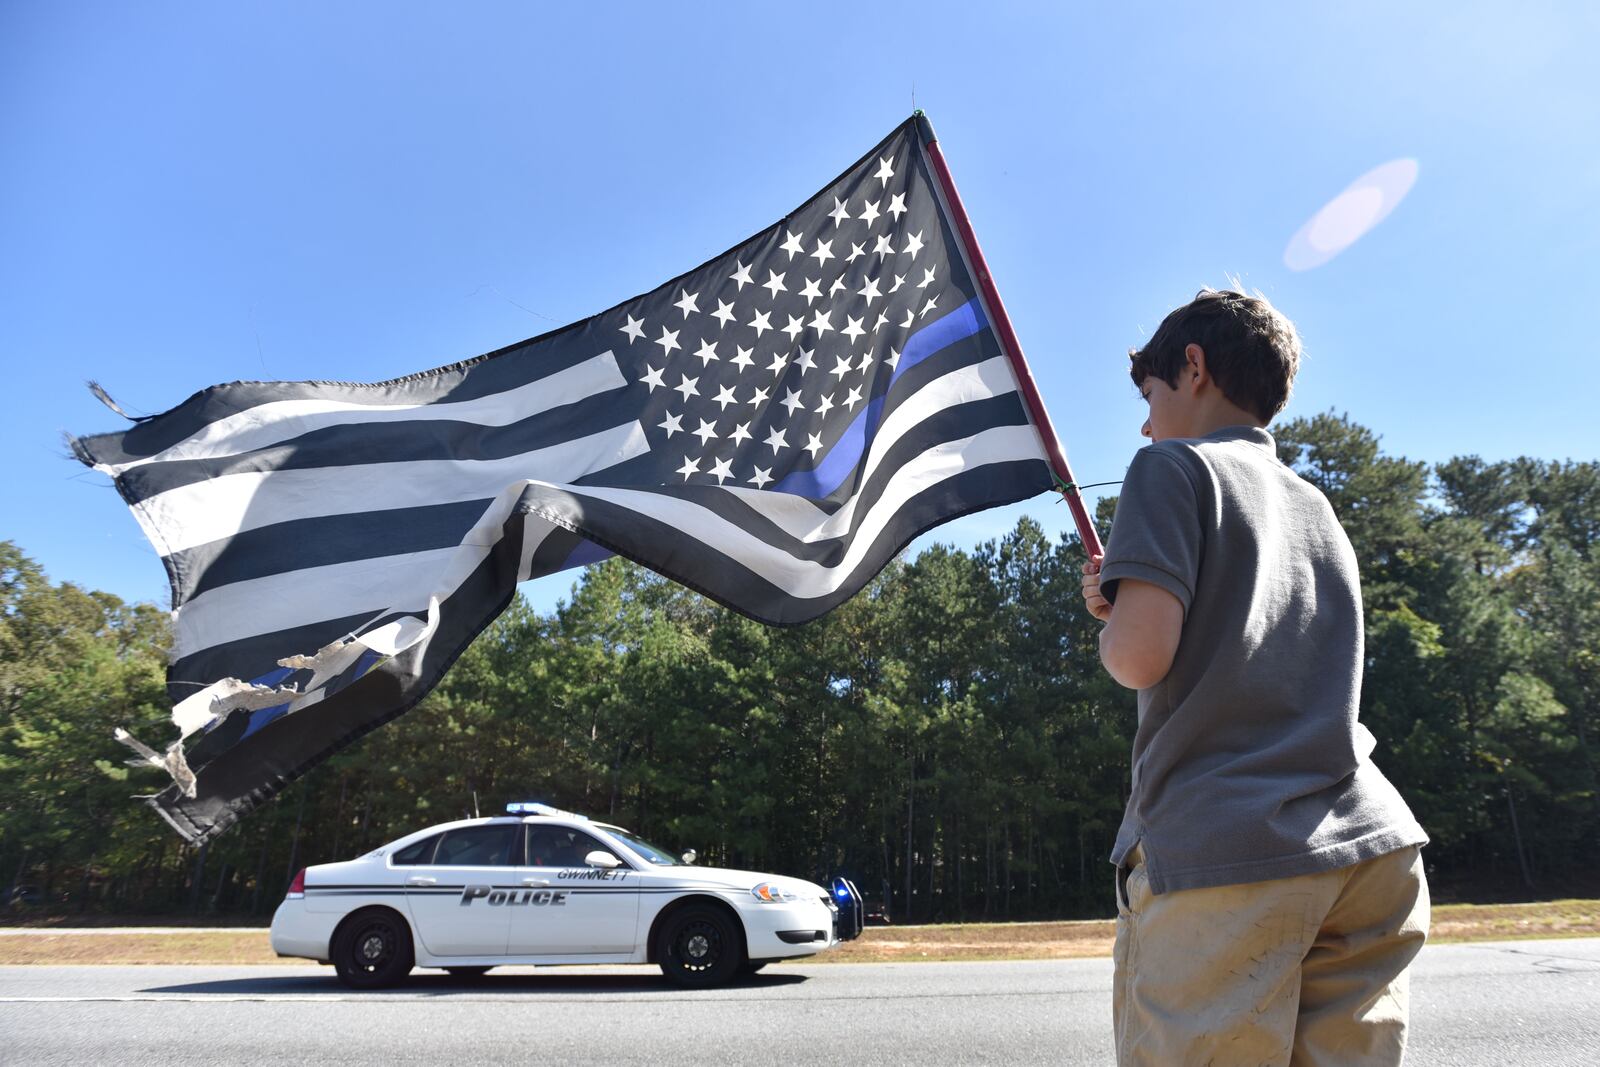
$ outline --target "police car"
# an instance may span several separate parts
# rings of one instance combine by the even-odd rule
[[[271,924],[271,945],[279,956],[308,958],[333,965],[340,980],[353,988],[376,988],[400,982],[415,966],[442,968],[459,977],[477,977],[500,965],[654,963],[680,987],[711,987],[778,959],[810,956],[860,935],[862,904],[853,884],[838,877],[829,889],[792,877],[692,866],[693,852],[678,858],[621,828],[535,803],[508,804],[507,815],[445,823],[401,838],[354,860],[308,867],[296,875]]]

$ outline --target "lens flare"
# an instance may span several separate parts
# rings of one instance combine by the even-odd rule
[[[1418,165],[1416,159],[1402,158],[1385,163],[1364,174],[1315,213],[1292,238],[1284,253],[1284,264],[1292,270],[1300,271],[1312,269],[1329,261],[1352,245],[1391,213],[1410,191],[1418,176]]]

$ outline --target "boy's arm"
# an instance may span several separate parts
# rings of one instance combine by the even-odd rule
[[[1100,592],[1099,563],[1097,558],[1084,566],[1083,595],[1091,614],[1107,623],[1099,635],[1099,649],[1103,665],[1119,684],[1134,690],[1149,688],[1163,679],[1170,669],[1180,639],[1184,617],[1184,606],[1176,596],[1157,585],[1131,578],[1120,580],[1114,607]]]

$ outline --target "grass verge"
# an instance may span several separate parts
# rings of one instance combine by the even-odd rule
[[[1115,924],[1109,920],[1063,922],[964,924],[869,928],[862,937],[808,962],[893,962],[1083,958],[1110,956]],[[274,956],[264,930],[217,931],[70,933],[43,928],[0,935],[0,965],[37,964],[94,964],[117,965],[164,964],[216,965],[302,963]],[[1562,900],[1527,904],[1443,905],[1433,908],[1431,941],[1442,943],[1535,938],[1600,936],[1600,900]]]

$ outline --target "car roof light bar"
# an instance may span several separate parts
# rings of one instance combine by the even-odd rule
[[[529,801],[525,802],[511,802],[506,805],[506,811],[510,814],[566,817],[588,821],[586,816],[556,808],[541,802]]]

